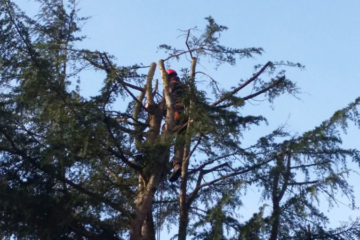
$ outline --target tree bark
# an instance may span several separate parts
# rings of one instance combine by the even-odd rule
[[[271,234],[269,240],[276,240],[278,235],[279,226],[280,222],[280,210],[279,203],[275,203],[274,202],[275,206],[273,206],[273,213],[271,218],[272,220],[271,230]]]
[[[160,175],[155,173],[150,178],[148,182],[143,181],[141,188],[138,195],[137,204],[136,215],[132,222],[131,231],[131,235],[130,240],[143,240],[148,239],[155,240],[154,226],[152,220],[152,208],[153,198],[156,191],[156,187],[158,184],[160,179]],[[148,228],[152,227],[152,229]]]
[[[281,213],[280,202],[284,195],[288,185],[290,175],[291,165],[291,156],[289,152],[284,152],[278,157],[277,162],[277,166],[274,172],[273,183],[272,195],[273,211],[271,218],[272,222],[271,227],[271,234],[269,240],[277,240],[280,224],[280,219]],[[283,182],[281,187],[279,186],[279,182],[281,174],[283,177]],[[286,160],[286,165],[284,164]]]
[[[136,201],[136,213],[132,223],[130,235],[130,240],[155,240],[155,231],[152,213],[152,208],[153,200],[157,187],[166,168],[165,166],[166,160],[166,153],[162,153],[159,151],[158,156],[152,156],[151,147],[155,147],[158,143],[162,116],[162,110],[159,105],[154,103],[152,91],[152,80],[155,72],[156,64],[152,63],[150,67],[145,88],[145,94],[141,92],[139,99],[143,99],[146,95],[146,103],[145,107],[148,113],[149,124],[149,128],[145,142],[141,143],[141,137],[137,139],[136,146],[138,150],[142,150],[145,165],[139,174],[139,178],[138,193]],[[136,118],[139,113],[139,108],[140,102],[133,111],[134,118]],[[163,166],[155,172],[153,168],[159,165]],[[139,130],[138,126],[135,125],[135,129]],[[155,163],[151,161],[158,161]]]
[[[148,212],[142,227],[141,231],[142,239],[147,240],[155,240],[155,229],[152,212],[152,205]]]
[[[166,107],[166,118],[165,120],[167,125],[167,129],[166,134],[172,131],[174,126],[174,112],[172,99],[169,90],[169,85],[168,78],[167,74],[165,70],[164,61],[162,60],[161,59],[158,63],[160,71],[162,76],[162,80],[164,89],[164,95]]]
[[[189,221],[189,205],[185,203],[183,203],[180,208],[179,225],[178,240],[186,240],[187,230],[188,225]]]
[[[190,157],[191,135],[191,123],[192,121],[191,116],[191,112],[193,103],[190,99],[188,115],[189,114],[185,138],[184,155],[183,154],[182,167],[180,189],[179,205],[180,205],[179,227],[178,236],[178,240],[186,240],[187,230],[188,225],[189,221],[189,211],[190,205],[187,198],[187,187],[188,169]],[[190,74],[190,91],[192,91],[195,84],[195,72],[197,59],[193,57],[192,62]]]

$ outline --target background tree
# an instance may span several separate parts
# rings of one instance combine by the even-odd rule
[[[76,42],[81,40],[79,24],[85,19],[78,17],[74,1],[39,1],[42,7],[36,20],[25,15],[9,0],[1,0],[1,31],[1,109],[0,138],[1,160],[1,218],[0,227],[2,237],[54,239],[155,239],[155,231],[162,223],[179,227],[177,239],[288,239],[359,239],[359,226],[357,222],[333,230],[326,227],[328,219],[316,203],[325,196],[329,202],[337,202],[337,192],[345,194],[350,200],[354,199],[347,178],[349,161],[359,162],[359,152],[355,149],[343,149],[339,129],[346,129],[349,121],[359,124],[358,99],[316,128],[298,136],[293,136],[280,128],[262,137],[253,146],[245,147],[243,133],[267,120],[262,116],[245,115],[243,108],[249,100],[264,96],[270,101],[283,94],[297,94],[297,86],[286,77],[286,68],[302,68],[300,64],[288,62],[269,62],[255,66],[254,74],[229,90],[225,90],[209,74],[196,70],[200,61],[212,60],[217,67],[221,64],[235,65],[238,59],[250,58],[263,52],[262,48],[231,48],[221,45],[219,38],[226,27],[219,25],[209,16],[203,34],[194,35],[192,29],[185,32],[184,49],[178,49],[164,44],[159,47],[168,52],[168,57],[150,65],[119,66],[109,53],[76,48]],[[182,126],[175,125],[172,99],[169,92],[165,64],[170,66],[174,59],[184,64],[181,79],[188,87],[184,96],[186,123]],[[100,94],[89,99],[82,97],[75,84],[84,68],[103,71],[106,75]],[[236,216],[249,187],[263,190],[263,206],[246,222]],[[185,142],[181,176],[178,183],[169,183],[167,179],[175,142],[181,129]],[[205,82],[212,87],[212,92],[203,91]],[[155,77],[157,71],[161,76],[160,83]]]

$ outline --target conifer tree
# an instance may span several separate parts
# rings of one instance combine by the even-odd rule
[[[337,202],[336,196],[340,192],[354,202],[353,190],[348,181],[349,162],[359,163],[359,149],[345,149],[341,143],[341,129],[346,129],[350,123],[360,124],[358,109],[360,98],[337,112],[319,126],[300,135],[292,135],[281,127],[262,137],[253,146],[245,147],[242,134],[267,121],[264,116],[246,115],[244,106],[251,100],[261,96],[271,101],[284,94],[298,95],[298,87],[286,75],[287,68],[303,68],[299,63],[269,61],[255,66],[253,74],[230,89],[225,89],[207,73],[198,70],[199,61],[211,60],[217,67],[222,64],[236,65],[238,61],[262,54],[263,48],[234,48],[222,46],[220,36],[228,28],[218,24],[210,17],[206,18],[207,24],[202,34],[196,35],[192,29],[186,30],[183,48],[177,48],[164,44],[159,47],[169,55],[163,59],[156,59],[148,65],[119,66],[111,54],[98,50],[76,48],[76,43],[82,40],[79,24],[86,19],[78,17],[75,0],[39,0],[41,7],[37,20],[30,18],[10,0],[1,0],[0,11],[0,85],[0,152],[0,234],[1,238],[29,239],[156,239],[156,230],[165,224],[173,229],[178,227],[176,239],[360,239],[360,224],[355,221],[334,229],[327,228],[328,216],[319,209],[318,199],[327,199],[330,204]],[[176,60],[183,65],[181,80],[186,86],[182,98],[184,123],[178,124],[174,118],[174,101],[169,90],[169,81],[165,66],[170,66]],[[83,69],[102,71],[105,77],[100,93],[90,98],[83,97],[76,85]],[[251,218],[244,220],[237,216],[242,212],[242,201],[246,196],[246,189],[258,189],[262,191],[262,205]],[[175,144],[180,138],[184,145],[180,179],[173,183],[167,180],[171,167]],[[213,91],[204,91],[201,84],[206,81]],[[118,108],[119,100],[126,109]]]

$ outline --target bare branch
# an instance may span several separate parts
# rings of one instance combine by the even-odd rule
[[[192,174],[199,171],[203,170],[203,168],[204,168],[208,165],[212,164],[217,161],[228,157],[236,155],[238,153],[230,153],[232,154],[228,154],[226,155],[220,156],[211,160],[206,161],[205,163],[196,168],[191,170],[189,173]]]
[[[173,58],[177,58],[181,56],[182,55],[193,52],[194,51],[196,51],[202,48],[194,48],[196,49],[183,50],[178,52],[178,53],[170,55],[170,56],[162,60],[164,61],[164,62],[169,60]]]
[[[233,95],[235,94],[242,89],[252,82],[256,80],[266,69],[267,68],[272,64],[271,62],[267,62],[260,70],[244,83],[229,93],[229,95]],[[216,106],[227,99],[228,97],[224,96],[226,97],[223,97],[213,103],[212,106]]]
[[[125,84],[126,86],[139,91],[142,92],[144,91],[144,88],[139,87],[135,85],[129,83],[123,82],[124,86]]]
[[[217,84],[216,80],[206,73],[201,71],[197,71],[199,72],[196,72],[196,74],[202,74],[208,77],[213,83],[216,87],[216,88],[220,93],[220,90]]]
[[[280,78],[272,83],[272,84],[265,88],[255,93],[249,95],[243,98],[242,97],[243,101],[245,101],[254,98],[268,91],[277,85],[281,82],[285,80],[285,76],[284,76]],[[220,108],[225,108],[229,107],[233,105],[233,103],[230,103],[226,104],[218,106]]]
[[[189,46],[188,42],[190,34],[191,29],[188,29],[187,38],[186,36],[186,41],[185,42],[191,57],[192,60],[194,58],[192,54],[192,52]]]
[[[291,182],[287,185],[294,186],[307,185],[312,184],[316,184],[320,182],[319,180],[315,180],[311,181],[297,182]]]
[[[299,165],[291,167],[291,169],[307,168],[321,165],[326,164],[328,164],[332,162],[327,160],[326,161],[320,162],[318,162],[310,164]]]
[[[211,181],[201,184],[202,179],[205,174],[210,173],[210,171],[204,170],[202,170],[200,171],[196,186],[192,193],[190,194],[189,199],[189,203],[190,203],[195,200],[199,191],[203,188],[207,186],[210,186],[220,181],[226,180],[226,179],[240,175],[254,170],[274,160],[272,159],[270,159],[268,160],[258,164],[256,164],[245,169],[242,169],[226,175],[220,177]],[[205,173],[203,172],[208,171]]]
[[[202,139],[202,136],[200,136],[197,142],[193,148],[188,155],[184,160],[184,161],[188,161],[195,151],[200,144]]]
[[[280,83],[281,82],[285,80],[285,76],[284,76],[280,78],[272,83],[272,84],[265,88],[253,94],[251,94],[243,98],[244,102],[246,100],[248,100],[257,96],[268,91],[269,90]]]

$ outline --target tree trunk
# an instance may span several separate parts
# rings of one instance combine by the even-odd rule
[[[189,162],[190,144],[190,140],[188,135],[187,133],[184,154],[182,164],[181,180],[180,187],[179,205],[180,212],[179,221],[179,225],[178,240],[186,240],[187,230],[189,219],[189,209],[190,205],[188,204],[187,193],[187,188],[188,168]],[[190,124],[188,122],[188,126],[187,131],[189,130],[189,126]]]
[[[271,234],[269,240],[276,240],[278,235],[280,219],[280,208],[278,204],[277,203],[274,207],[273,205],[273,213],[271,219],[272,219],[271,230]]]
[[[178,240],[186,240],[187,230],[189,219],[189,210],[187,204],[180,206],[179,229],[178,234]]]
[[[277,160],[277,166],[274,172],[273,183],[272,195],[273,211],[271,218],[272,219],[270,240],[277,240],[280,224],[280,219],[281,213],[280,202],[284,195],[288,185],[290,175],[291,165],[291,156],[289,152],[281,153]],[[283,177],[283,183],[281,187],[279,187],[279,182],[281,174]],[[287,160],[286,169],[284,165],[286,159]]]
[[[150,230],[149,228],[152,222],[152,203],[154,195],[156,191],[156,187],[159,180],[155,173],[150,178],[148,182],[144,181],[140,175],[139,182],[142,182],[139,187],[139,191],[137,199],[137,204],[136,215],[132,223],[130,240],[142,240],[146,237],[150,237],[146,239],[155,240],[155,234],[150,233],[154,232],[154,229]],[[154,237],[150,239],[151,235]],[[146,236],[142,235],[145,234]],[[151,227],[154,228],[154,226]]]
[[[187,198],[187,188],[188,170],[189,162],[191,155],[190,151],[191,143],[191,124],[192,120],[191,116],[194,102],[190,99],[188,115],[189,114],[186,132],[185,139],[184,153],[182,163],[181,181],[180,188],[180,193],[179,202],[180,208],[179,225],[178,240],[186,240],[187,229],[189,222],[189,214],[190,204]],[[193,57],[192,62],[190,74],[190,92],[192,92],[195,86],[195,72],[197,60],[198,59]]]
[[[145,173],[148,172],[148,176],[144,177],[140,174],[139,177],[139,184],[137,200],[136,207],[136,213],[135,217],[132,222],[130,240],[155,240],[155,230],[152,213],[152,207],[154,196],[156,192],[158,186],[163,177],[166,170],[166,163],[168,159],[168,153],[166,150],[159,155],[156,164],[151,164],[147,170],[143,170]]]
[[[152,212],[152,206],[146,217],[143,225],[141,231],[142,239],[147,240],[155,240],[155,229]]]
[[[155,240],[155,230],[152,213],[152,209],[153,199],[157,188],[166,170],[166,164],[168,160],[168,150],[164,148],[162,153],[160,149],[156,149],[157,147],[161,148],[165,146],[159,135],[161,122],[163,115],[163,111],[162,107],[154,102],[152,88],[152,81],[157,64],[151,63],[145,87],[145,92],[141,93],[136,104],[133,114],[134,119],[137,119],[144,96],[146,97],[146,103],[145,108],[148,113],[148,117],[149,129],[147,133],[146,141],[142,144],[140,135],[136,142],[136,146],[138,150],[142,149],[142,153],[145,154],[146,164],[139,174],[139,180],[138,193],[136,201],[136,213],[132,223],[130,235],[130,240]],[[135,130],[139,131],[139,128],[136,123]],[[155,149],[155,156],[153,156],[153,152]]]

